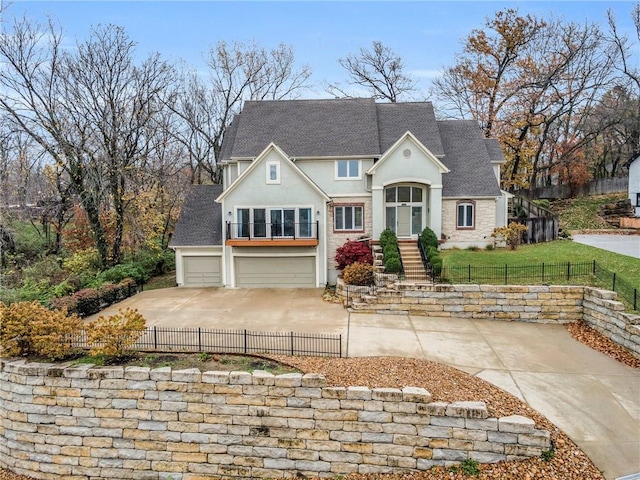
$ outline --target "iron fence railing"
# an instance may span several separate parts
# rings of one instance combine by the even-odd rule
[[[559,263],[525,264],[483,265],[467,265],[443,266],[440,277],[441,283],[470,283],[511,284],[523,282],[540,284],[568,280],[579,277],[593,275],[594,262],[563,262]]]
[[[226,227],[226,237],[229,241],[238,239],[245,240],[269,240],[290,239],[297,240],[314,239],[319,240],[319,222],[304,222],[298,223],[286,222],[260,223],[237,223],[227,222]]]
[[[438,278],[431,275],[427,277],[429,282],[455,284],[493,284],[516,285],[530,284],[534,285],[547,284],[565,285],[571,283],[596,286],[616,292],[624,303],[631,309],[635,311],[640,311],[640,289],[616,273],[609,270],[594,260],[590,262],[571,262],[528,264],[510,264],[487,266],[470,264],[466,265],[444,266]],[[421,281],[425,273],[423,267],[405,267],[402,272],[395,276],[387,275],[387,281]],[[379,286],[369,286],[371,294],[384,294],[379,292]]]
[[[167,328],[153,326],[144,330],[137,342],[127,349],[134,351],[193,352],[227,353],[244,354],[276,354],[310,356],[342,357],[342,334],[327,334],[288,332],[265,332],[244,330],[228,330],[201,328]],[[73,346],[79,348],[89,348],[93,346],[87,341],[86,332],[82,331],[73,341]]]

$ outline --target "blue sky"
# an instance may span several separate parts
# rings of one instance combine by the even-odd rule
[[[473,1],[419,1],[401,2],[379,1],[336,2],[332,1],[272,1],[266,2],[236,1],[56,1],[5,0],[10,6],[4,20],[9,23],[12,16],[25,16],[37,20],[44,20],[47,14],[60,22],[70,41],[85,38],[92,25],[111,23],[124,27],[132,40],[138,43],[138,54],[142,57],[151,52],[159,52],[168,60],[184,60],[197,68],[202,68],[202,54],[219,40],[255,42],[270,48],[282,42],[294,47],[298,62],[311,65],[314,72],[312,79],[315,83],[344,80],[346,76],[336,60],[369,45],[378,39],[403,57],[407,69],[420,79],[419,87],[426,92],[430,78],[443,67],[454,64],[456,53],[462,50],[462,39],[473,29],[482,27],[486,18],[490,18],[498,10],[508,7],[517,8],[521,14],[553,15],[581,23],[588,21],[606,25],[607,8],[613,9],[623,33],[632,34],[632,24],[629,17],[634,1],[527,1],[523,2]]]

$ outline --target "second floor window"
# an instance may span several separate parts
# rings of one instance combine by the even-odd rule
[[[337,231],[363,231],[363,206],[336,206],[334,210],[334,229]]]
[[[336,179],[357,179],[361,178],[360,169],[360,160],[336,160]]]

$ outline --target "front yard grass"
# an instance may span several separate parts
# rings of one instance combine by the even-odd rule
[[[519,246],[516,250],[499,249],[491,250],[443,250],[441,254],[443,261],[443,268],[472,265],[479,266],[532,265],[563,263],[569,262],[573,263],[590,262],[594,260],[601,266],[606,268],[640,290],[640,259],[615,253],[567,240],[557,240],[557,241]],[[607,286],[601,285],[604,289]]]

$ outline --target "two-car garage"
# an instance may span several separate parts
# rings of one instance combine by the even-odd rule
[[[269,252],[271,256],[263,256],[264,252],[255,253],[257,249],[239,248],[227,266],[227,277],[234,282],[227,280],[227,286],[232,286],[246,288],[313,288],[317,287],[316,262],[315,252],[304,252],[307,254],[293,255],[274,254],[273,249]],[[225,285],[222,252],[200,251],[185,248],[176,250],[176,264],[177,282],[180,286],[189,287],[220,287]]]
[[[273,288],[296,287],[316,287],[315,256],[254,257],[248,256],[239,256],[234,258],[235,282],[235,287],[266,287]]]

